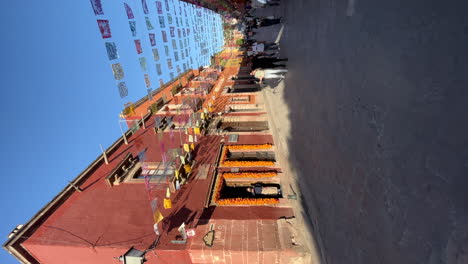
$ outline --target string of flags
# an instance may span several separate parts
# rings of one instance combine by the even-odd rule
[[[128,89],[124,79],[125,75],[123,68],[119,60],[119,56],[116,43],[112,41],[112,33],[109,19],[105,17],[104,12],[103,6],[101,0],[91,0],[91,4],[95,15],[98,17],[97,22],[98,27],[105,46],[108,58],[111,64],[111,68],[115,79],[117,83],[118,92],[121,98],[128,96]]]
[[[137,22],[135,18],[135,14],[130,4],[125,2],[124,3],[124,9],[126,13],[127,17],[129,21],[130,31],[135,47],[137,56],[141,71],[143,72],[143,76],[148,98],[148,100],[152,100],[152,95],[151,80],[147,65],[148,65],[146,58],[143,52],[142,40],[139,38],[142,34],[137,34]],[[146,16],[149,12],[148,7],[146,1],[142,0],[141,4],[142,6],[143,12],[145,15],[145,23],[148,31],[154,29],[148,16]],[[155,34],[153,33],[149,33],[150,42],[152,47],[156,45]],[[145,30],[141,29],[141,33]]]
[[[191,68],[193,69],[210,63],[210,56],[221,49],[223,41],[221,16],[209,10],[178,0],[158,0],[149,2],[145,0],[125,0],[118,3],[126,16],[130,35],[130,39],[133,43],[137,57],[137,64],[141,70],[148,97],[151,98],[153,86],[152,80],[155,75],[161,87],[167,80],[171,80],[181,73]],[[112,26],[120,26],[123,21],[111,19],[111,13],[107,14],[103,2],[113,4],[111,0],[90,0],[96,19],[99,31],[104,44],[120,98],[128,97],[127,74],[132,72],[127,72],[122,63],[118,48],[123,45],[115,38]],[[148,60],[152,55],[153,59]],[[128,55],[124,53],[120,55]]]

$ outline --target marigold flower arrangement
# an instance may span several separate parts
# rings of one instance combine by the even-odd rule
[[[225,161],[224,163],[223,161],[223,166],[234,167],[245,167],[264,166],[273,166],[274,164],[274,162],[270,161]]]
[[[219,201],[220,194],[223,184],[224,181],[222,176],[220,176],[217,180],[214,190],[213,202],[217,203],[218,199]]]
[[[225,146],[229,149],[227,150],[245,150],[262,149],[268,149],[272,148],[272,144],[262,144],[258,145],[231,145]]]
[[[220,199],[220,194],[222,189],[224,185],[224,176],[226,173],[224,175],[220,175],[218,179],[215,187],[214,194],[213,202],[217,204],[218,205],[270,205],[279,203],[279,199],[275,198],[236,198]]]
[[[275,204],[279,203],[279,199],[275,198],[231,198],[229,199],[222,199],[217,201],[218,206],[219,205],[268,205]]]
[[[225,178],[264,178],[273,177],[277,175],[277,173],[275,172],[241,172],[239,173],[224,173],[223,176]]]
[[[272,145],[270,144],[264,144],[262,145],[235,145],[225,146],[222,151],[220,164],[222,165],[220,166],[235,167],[245,167],[266,166],[273,166],[275,162],[271,161],[229,161],[225,159],[227,159],[228,151],[234,148],[235,149],[237,150],[242,149],[267,149],[272,147]],[[254,146],[254,148],[245,148],[248,146]]]

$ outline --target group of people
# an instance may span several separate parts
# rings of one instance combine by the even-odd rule
[[[276,43],[269,43],[265,41],[256,40],[254,36],[257,32],[254,30],[264,27],[266,27],[282,23],[283,21],[282,17],[267,16],[257,17],[251,14],[252,9],[278,5],[280,0],[251,0],[251,5],[247,4],[246,13],[242,14],[241,12],[237,11],[225,16],[227,23],[231,24],[231,26],[236,27],[239,31],[244,33],[244,40],[241,48],[244,52],[244,59],[245,65],[251,69],[251,75],[256,77],[253,79],[258,79],[259,84],[263,84],[264,79],[277,79],[282,80],[287,72],[286,65],[287,58],[279,58],[280,46]]]
[[[253,8],[257,8],[269,6],[278,6],[279,4],[279,0],[252,0],[251,3],[251,7]]]
[[[241,47],[245,52],[246,66],[252,68],[251,75],[258,79],[260,84],[263,84],[265,79],[277,79],[282,80],[287,72],[286,65],[287,58],[279,58],[280,46],[276,43],[268,43],[264,41],[259,41],[254,38],[255,32],[253,29],[257,29],[261,27],[265,27],[277,24],[282,23],[282,18],[276,18],[272,16],[264,17],[255,17],[247,13],[242,19],[242,23],[241,27],[245,34],[245,39]],[[267,1],[271,3],[273,1]]]

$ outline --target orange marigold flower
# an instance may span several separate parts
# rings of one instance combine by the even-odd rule
[[[231,198],[229,199],[221,199],[217,201],[218,206],[219,205],[268,205],[275,204],[279,203],[279,199],[275,198]]]
[[[225,161],[221,163],[223,166],[234,167],[245,167],[264,166],[273,166],[274,164],[274,162],[270,161]]]
[[[277,175],[277,173],[275,172],[241,172],[239,173],[224,173],[223,176],[225,178],[262,178],[273,177]]]
[[[270,144],[264,144],[262,145],[235,145],[225,146],[222,151],[220,163],[220,165],[230,167],[244,167],[265,166],[271,166],[275,165],[273,161],[230,161],[226,160],[228,155],[228,151],[231,149],[239,150],[240,149],[265,149],[270,148],[273,146]]]
[[[272,148],[272,144],[262,144],[260,145],[231,145],[225,146],[230,150],[244,150],[261,149],[268,149]]]

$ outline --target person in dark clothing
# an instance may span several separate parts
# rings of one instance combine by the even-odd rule
[[[289,59],[281,59],[264,57],[260,58],[255,56],[251,56],[250,59],[251,67],[252,69],[263,68],[276,68],[281,67],[285,68],[288,67],[284,64],[277,64],[277,63],[286,61]]]
[[[268,43],[264,42],[265,47],[264,45],[265,50],[279,50],[279,45],[276,43]]]
[[[255,23],[254,27],[258,28],[261,27],[265,27],[281,23],[282,22],[282,18],[257,18],[256,20],[255,18]]]

